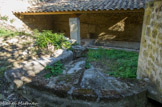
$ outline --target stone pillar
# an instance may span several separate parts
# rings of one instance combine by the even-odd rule
[[[78,18],[71,18],[69,19],[70,33],[70,38],[76,40],[79,45],[80,43],[80,19]]]

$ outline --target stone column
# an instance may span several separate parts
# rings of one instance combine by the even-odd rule
[[[78,18],[71,18],[69,19],[70,33],[70,38],[76,40],[79,45],[80,43],[80,19]]]

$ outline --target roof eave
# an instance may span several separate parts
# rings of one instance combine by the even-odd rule
[[[128,9],[126,10],[122,9],[118,10],[120,9],[112,10],[101,10],[95,11],[97,10],[85,11],[60,11],[54,12],[56,11],[48,12],[12,12],[16,15],[49,15],[64,14],[79,14],[94,13],[113,13],[111,12],[115,13],[114,12],[118,13],[121,12],[119,13],[124,12],[144,12],[144,8],[140,8],[142,9],[132,9],[134,10]]]

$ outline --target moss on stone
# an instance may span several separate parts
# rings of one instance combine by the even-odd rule
[[[155,39],[158,33],[158,31],[156,27],[155,26],[152,32],[152,37]]]
[[[147,8],[145,14],[146,15],[148,16],[149,15],[152,13],[152,9],[151,8]]]
[[[148,54],[146,50],[145,51],[144,49],[143,54],[146,58],[147,56],[148,58]]]
[[[149,72],[152,72],[152,68],[153,64],[151,60],[148,60],[148,64],[149,68],[151,71]]]
[[[151,24],[150,22],[151,26],[154,26],[156,22],[154,21],[156,20],[150,20]]]
[[[157,20],[162,20],[162,19],[161,15],[157,15]]]
[[[159,33],[158,36],[157,40],[158,38],[158,40],[162,40],[162,33]]]
[[[150,24],[151,16],[149,15],[147,15],[146,20],[146,25],[149,25]],[[150,13],[145,13],[148,14]]]
[[[151,58],[154,63],[155,59],[155,58],[151,52],[149,56]]]
[[[160,56],[162,59],[162,50],[160,50]]]
[[[149,27],[147,27],[146,31],[146,35],[151,36],[151,28]]]
[[[148,48],[147,52],[150,51],[149,49],[151,49],[152,52],[152,44],[148,44]]]
[[[158,52],[158,48],[156,47],[154,47],[152,53],[154,54]]]
[[[156,15],[152,14],[151,15],[151,19],[154,19],[154,16]]]

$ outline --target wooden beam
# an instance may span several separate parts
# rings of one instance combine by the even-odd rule
[[[76,18],[80,16],[82,14],[72,14],[71,17]]]
[[[118,13],[125,12],[144,12],[144,9],[139,9],[129,10],[131,9],[127,10],[125,10],[121,9],[123,10],[106,10],[100,11],[102,10],[98,11],[93,11],[95,10],[91,11],[70,11],[56,12],[26,12],[22,13],[24,12],[20,13],[18,12],[17,14],[16,12],[13,14],[18,15],[55,15],[59,14],[57,15],[62,14],[81,14],[96,13],[113,13],[111,12],[115,13],[114,12]]]

